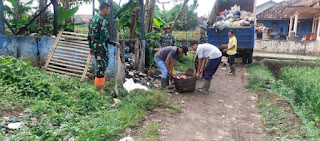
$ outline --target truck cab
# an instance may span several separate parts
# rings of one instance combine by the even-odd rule
[[[216,46],[222,51],[224,48],[221,46],[228,44],[229,39],[228,34],[229,30],[233,30],[237,39],[238,44],[237,53],[237,57],[242,57],[242,62],[245,63],[252,63],[252,57],[255,40],[255,15],[254,18],[254,24],[251,26],[245,26],[228,28],[221,30],[217,28],[212,27],[212,26],[216,21],[217,23],[216,19],[219,14],[219,12],[226,10],[224,9],[229,9],[235,5],[240,6],[240,9],[248,12],[252,12],[254,16],[256,0],[216,0],[216,1],[211,12],[208,22],[207,32],[208,38],[208,42]]]

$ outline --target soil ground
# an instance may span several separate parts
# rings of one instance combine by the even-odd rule
[[[236,141],[261,141],[268,140],[264,132],[262,124],[262,117],[258,112],[257,106],[255,106],[258,99],[258,96],[254,93],[249,92],[246,88],[248,75],[247,70],[248,66],[244,66],[239,64],[240,65],[236,65],[237,73],[235,77],[229,74],[229,68],[220,66],[216,74],[215,74],[211,83],[210,94],[206,95],[201,94],[197,91],[189,94],[184,94],[174,95],[181,99],[185,99],[182,113],[170,124],[166,128],[167,132],[163,132],[162,135],[161,140],[170,141],[213,141],[217,140]],[[198,81],[198,85],[197,88],[203,86],[203,81]]]

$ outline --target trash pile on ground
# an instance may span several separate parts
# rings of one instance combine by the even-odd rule
[[[0,132],[3,134],[10,134],[15,130],[20,129],[23,125],[23,121],[22,123],[23,118],[21,117],[24,115],[20,114],[18,115],[21,115],[19,120],[15,120],[10,118],[11,117],[2,117],[0,120]]]
[[[226,9],[226,10],[219,12],[218,16],[216,17],[216,21],[212,26],[213,28],[217,28],[221,30],[228,28],[236,27],[251,26],[254,24],[254,16],[252,12],[248,12],[244,10],[240,11],[240,6],[234,5],[236,6],[231,7],[230,11]]]
[[[159,83],[160,84],[161,83],[159,73],[160,75],[160,71],[155,69],[154,67],[151,67],[150,70],[151,68],[150,72],[148,67],[148,69],[147,69],[144,71],[149,73],[149,77],[148,74],[144,73],[138,71],[136,65],[134,61],[130,59],[128,59],[125,64],[125,75],[127,80],[132,79],[134,83],[138,83],[143,85],[146,86],[151,86],[160,87]]]

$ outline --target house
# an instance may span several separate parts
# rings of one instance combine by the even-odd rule
[[[291,15],[290,16],[289,33],[290,40],[298,36],[300,39],[301,35],[301,34],[298,33],[304,32],[303,38],[304,36],[304,40],[316,40],[320,41],[320,7],[319,0],[304,0],[290,5],[285,8],[282,13]],[[301,21],[309,21],[311,26],[308,26],[308,31],[310,32],[307,32],[303,29],[299,28],[299,23],[300,25]]]
[[[256,7],[255,15],[256,14],[257,15],[270,8],[276,5],[278,3],[273,1],[274,0],[270,0]]]
[[[89,23],[91,18],[92,18],[92,15],[76,15],[74,18],[74,23],[77,25],[74,25],[78,28],[88,28]]]
[[[257,26],[265,26],[269,28],[270,30],[269,35],[273,35],[273,38],[275,38],[279,35],[289,36],[290,19],[292,19],[292,14],[290,11],[286,10],[289,7],[295,7],[295,9],[298,9],[302,7],[309,7],[314,5],[316,0],[291,0],[289,1],[283,1],[279,3],[257,15]],[[313,20],[309,18],[302,18],[296,22],[295,23],[296,30],[295,34],[298,40],[302,40],[303,36],[312,32],[312,28]]]

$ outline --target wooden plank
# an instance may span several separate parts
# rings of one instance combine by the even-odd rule
[[[55,62],[59,62],[72,65],[80,66],[85,67],[85,65],[83,64],[71,62],[61,60],[51,59],[51,60]]]
[[[55,50],[55,52],[65,53],[66,54],[80,56],[87,57],[87,55],[83,54],[78,54],[74,52],[71,52],[59,50]]]
[[[71,47],[83,49],[88,50],[90,50],[89,45],[78,44],[74,44],[69,42],[59,42],[58,45],[66,46],[70,46]]]
[[[71,32],[63,31],[63,34],[68,34],[82,36],[87,37],[88,35],[74,32]]]
[[[85,64],[87,61],[88,60],[77,60],[73,58],[60,57],[56,56],[57,57],[51,57],[53,58],[57,58],[61,59],[59,58],[64,59],[69,61],[80,62]]]
[[[67,71],[78,73],[81,73],[82,75],[83,72],[84,71],[72,69],[64,68],[52,65],[48,65],[48,68],[57,69]]]
[[[63,63],[51,61],[50,64],[53,64],[63,66],[70,68],[76,68],[74,69],[84,70],[84,67],[79,67],[66,64],[61,64]]]
[[[47,70],[54,72],[61,73],[62,74],[66,74],[72,76],[82,77],[81,76],[81,75],[68,72],[61,71],[50,68],[47,68]]]
[[[53,57],[67,57],[77,59],[83,60],[87,60],[87,58],[83,57],[73,56],[62,54],[54,54]]]
[[[86,50],[81,50],[73,48],[62,46],[57,45],[57,48],[55,49],[60,49],[69,50],[74,52],[75,51],[83,53],[88,53],[89,55],[90,51],[89,50],[85,51]]]
[[[88,57],[84,71],[82,75],[81,80],[83,80],[86,76],[87,71],[88,71],[91,60],[92,57],[90,53],[88,56]]]
[[[46,63],[44,67],[46,69],[49,63],[51,58],[54,53],[56,46],[57,45],[60,38],[62,34],[62,31],[60,31],[56,39],[54,44],[53,45],[51,49],[51,51],[48,57],[47,58]]]
[[[87,44],[88,45],[89,44],[88,41],[86,41],[74,40],[63,38],[61,36],[60,41],[71,42],[76,43]]]
[[[60,37],[68,39],[73,39],[78,40],[85,41],[88,39],[83,37],[78,37],[67,35],[62,34],[62,36]]]

